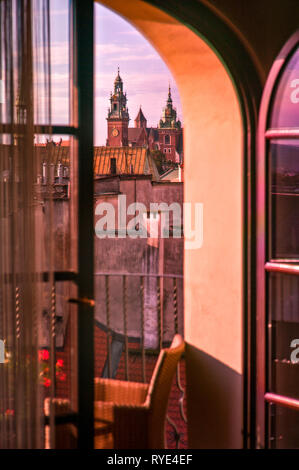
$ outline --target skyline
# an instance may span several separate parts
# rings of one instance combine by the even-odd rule
[[[107,129],[107,112],[109,105],[110,91],[112,93],[118,66],[120,67],[120,73],[124,86],[124,90],[127,94],[130,119],[129,126],[134,126],[134,120],[141,105],[149,127],[156,127],[161,117],[162,109],[166,104],[169,83],[171,88],[174,107],[177,109],[178,118],[183,122],[181,104],[178,89],[170,71],[160,56],[147,40],[132,26],[120,16],[99,4],[95,2],[95,63],[94,67],[95,81],[95,106],[94,129],[95,145],[106,145]],[[51,0],[51,69],[53,114],[53,123],[68,124],[69,118],[69,81],[68,0]]]
[[[137,30],[121,17],[99,4],[95,4],[95,14],[96,22],[95,27],[96,61],[95,70],[96,74],[95,93],[95,107],[96,111],[95,122],[95,135],[96,145],[106,145],[107,125],[106,119],[109,103],[110,93],[113,89],[114,81],[117,74],[117,67],[120,66],[120,73],[124,86],[124,90],[127,94],[130,119],[129,126],[134,126],[134,121],[140,106],[148,122],[148,127],[156,127],[159,121],[167,99],[169,83],[171,87],[173,102],[177,110],[179,119],[182,120],[182,112],[178,89],[170,71],[160,56],[151,45]]]

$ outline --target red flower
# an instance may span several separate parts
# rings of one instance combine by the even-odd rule
[[[39,361],[45,361],[49,359],[49,351],[45,349],[39,351]]]
[[[64,363],[63,359],[58,359],[56,363],[56,365],[58,368],[62,368],[64,364]]]
[[[51,384],[51,380],[45,377],[44,376],[43,385],[48,388],[49,388]]]
[[[66,373],[62,373],[64,372],[57,374],[57,378],[61,381],[66,381]]]
[[[5,415],[7,416],[11,415],[9,416],[14,416],[14,409],[8,409],[5,411]]]
[[[41,367],[40,376],[40,383],[44,386],[48,388],[49,388],[51,384],[49,363],[47,362],[49,359],[49,352],[47,349],[43,349],[39,351],[39,361],[41,362],[40,369]],[[56,376],[57,380],[64,381],[66,381],[66,375],[67,374],[62,371],[64,364],[64,360],[59,358],[56,362],[55,368]]]

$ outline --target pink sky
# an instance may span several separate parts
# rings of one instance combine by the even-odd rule
[[[110,93],[113,89],[113,83],[119,66],[124,85],[124,89],[127,93],[129,113],[131,120],[129,125],[134,127],[134,121],[140,105],[148,122],[148,126],[156,127],[166,102],[169,82],[171,86],[173,101],[178,113],[178,118],[182,120],[181,105],[177,88],[173,78],[168,68],[156,51],[142,35],[126,21],[108,9],[96,3],[95,8],[95,71],[96,75],[95,80],[95,145],[105,145],[106,141],[107,127],[106,119]],[[53,102],[53,122],[64,124],[68,123],[68,37],[67,10],[68,0],[51,0],[52,70]]]

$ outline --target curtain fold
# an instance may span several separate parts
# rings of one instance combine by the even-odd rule
[[[51,124],[50,40],[49,0],[0,0],[0,76],[2,92],[0,98],[0,339],[5,341],[5,363],[0,365],[0,448],[40,448],[44,447],[43,428],[43,399],[40,381],[39,358],[38,354],[42,308],[46,297],[50,312],[53,307],[54,278],[53,265],[52,211],[50,208],[47,223],[49,234],[47,250],[40,248],[44,241],[40,236],[36,205],[41,169],[38,163],[36,148],[36,126],[40,120],[49,124],[48,131],[50,138]],[[55,362],[53,346],[50,364],[50,374],[55,377],[54,366]],[[55,395],[55,379],[50,394]],[[46,285],[43,281],[45,270],[48,278]],[[45,162],[47,163],[47,152],[45,152]]]

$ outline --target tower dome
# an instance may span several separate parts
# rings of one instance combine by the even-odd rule
[[[173,104],[170,85],[169,86],[168,93],[168,97],[166,102],[166,106],[163,109],[162,113],[162,117],[159,123],[159,128],[180,128],[180,123],[177,119],[177,114],[176,110],[173,106]]]
[[[120,76],[119,67],[118,68],[117,75],[114,81],[114,91],[110,95],[110,107],[108,111],[107,121],[108,129],[107,145],[110,146],[115,146],[115,147],[128,145],[128,129],[129,115],[127,105],[127,100],[126,93],[123,92],[123,82]]]

